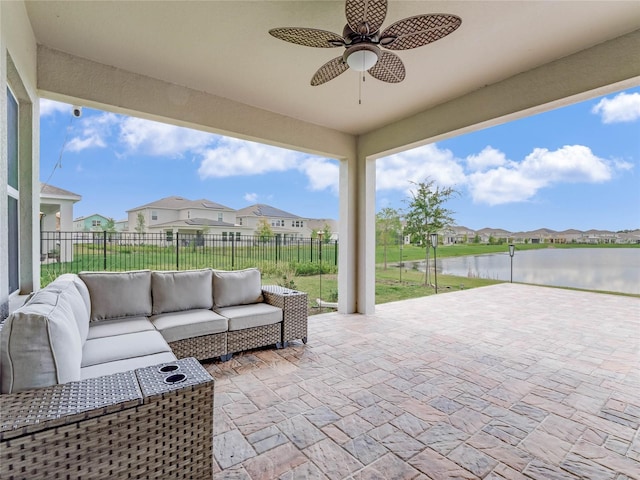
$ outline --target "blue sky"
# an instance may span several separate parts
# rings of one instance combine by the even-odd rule
[[[455,223],[474,229],[489,227],[516,231],[531,230],[543,227],[559,230],[571,228],[616,230],[640,228],[640,88],[634,88],[393,155],[377,161],[377,210],[384,207],[405,208],[412,183],[430,178],[443,186],[454,186],[461,194],[447,204],[454,212]],[[167,196],[177,195],[192,199],[205,198],[236,209],[262,202],[307,218],[338,218],[338,161],[107,112],[84,108],[81,119],[72,117],[72,106],[43,99],[41,103],[41,180],[83,196],[73,209],[75,217],[99,213],[117,220],[125,218],[127,210]]]

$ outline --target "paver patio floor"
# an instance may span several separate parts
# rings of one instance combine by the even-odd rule
[[[214,478],[233,479],[479,479],[640,479],[640,299],[515,284],[502,284],[377,306],[375,315],[326,314],[310,317],[308,345],[297,342],[282,350],[266,349],[235,356],[231,362],[204,364],[215,378]]]

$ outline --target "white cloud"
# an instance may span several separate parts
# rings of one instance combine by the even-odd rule
[[[625,122],[632,122],[640,118],[640,93],[630,93],[622,92],[611,99],[607,98],[602,99],[592,109],[592,113],[601,115],[602,122],[606,124]]]
[[[320,158],[318,159],[309,159],[303,162],[302,166],[302,170],[308,178],[310,190],[317,191],[328,190],[336,195],[339,193],[339,165],[334,161]]]
[[[471,155],[466,158],[468,168],[473,171],[483,171],[493,167],[505,166],[508,162],[504,153],[490,146],[486,146],[478,155]]]
[[[250,203],[254,203],[256,202],[258,198],[258,194],[256,193],[246,193],[243,198],[244,198],[244,200]]]
[[[66,150],[77,152],[90,148],[105,148],[107,145],[107,140],[111,135],[113,127],[120,122],[120,117],[115,114],[106,112],[99,115],[82,118],[80,122],[80,134],[74,137],[67,143]]]
[[[72,110],[72,106],[68,104],[46,99],[40,99],[40,117],[44,117],[52,115],[56,113],[66,113],[71,116]]]
[[[409,191],[412,182],[421,182],[428,178],[433,180],[440,186],[452,186],[461,184],[465,182],[465,175],[459,159],[456,158],[450,150],[440,148],[435,144],[431,144],[380,159],[376,162],[377,190],[396,190]]]
[[[143,153],[149,155],[175,157],[181,157],[188,152],[199,152],[214,142],[218,137],[209,133],[143,119],[132,117],[125,117],[120,125],[119,139],[130,151]]]
[[[215,146],[202,152],[204,157],[198,170],[200,178],[219,178],[262,174],[270,172],[285,171],[295,168],[299,162],[300,154],[295,152],[275,147],[228,137],[222,137]]]
[[[313,157],[297,152],[267,145],[226,137],[222,137],[214,147],[206,149],[202,154],[204,158],[197,172],[202,179],[211,178],[222,178],[236,176],[245,176],[296,170],[307,176],[309,189],[314,191],[329,190],[337,195],[338,189],[339,166],[337,162],[318,157]]]
[[[510,162],[505,166],[501,166],[484,172],[476,172],[469,175],[468,180],[469,188],[474,202],[495,205],[513,202],[527,201],[534,197],[540,189],[559,183],[596,183],[611,180],[614,170],[630,166],[624,162],[612,162],[598,157],[587,147],[579,145],[563,147],[554,151],[542,148],[537,148],[520,163]]]

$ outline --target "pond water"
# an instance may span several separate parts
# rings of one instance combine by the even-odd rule
[[[516,251],[513,260],[513,281],[533,284],[570,287],[585,289],[640,294],[640,248],[596,248],[562,249],[547,248],[549,249]],[[438,273],[467,277],[484,278],[510,281],[510,257],[507,251],[504,253],[461,257],[437,258]]]

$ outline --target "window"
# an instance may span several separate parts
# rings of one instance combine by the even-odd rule
[[[241,216],[238,220],[238,224],[242,226],[243,224],[243,219]]]
[[[218,213],[218,221],[222,222],[223,220],[223,213]]]
[[[166,242],[170,243],[173,242],[173,231],[166,231]]]
[[[241,240],[241,232],[236,232],[236,240],[239,241]]]
[[[19,240],[20,236],[19,227],[19,153],[18,149],[19,141],[19,112],[18,103],[15,97],[9,88],[7,88],[7,150],[8,156],[7,160],[8,176],[7,182],[8,186],[8,271],[9,294],[19,289]]]
[[[101,220],[92,220],[92,227],[97,227],[101,226]]]
[[[152,211],[151,214],[151,220],[158,220],[158,215],[157,211]]]

